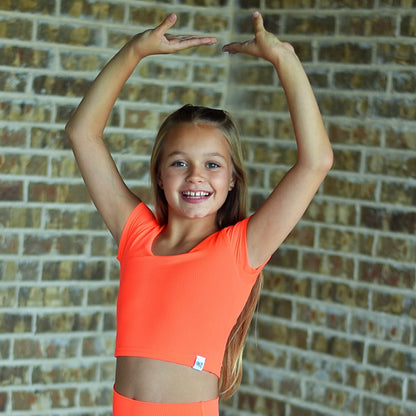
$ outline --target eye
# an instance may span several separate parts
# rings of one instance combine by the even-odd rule
[[[176,167],[185,167],[187,166],[186,162],[182,161],[175,161],[171,163],[171,166]]]
[[[214,162],[209,162],[206,164],[207,168],[212,169],[218,168],[221,166],[218,163]]]

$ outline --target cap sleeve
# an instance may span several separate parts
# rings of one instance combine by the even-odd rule
[[[251,217],[247,217],[234,225],[227,227],[224,229],[227,235],[228,240],[235,257],[238,266],[241,270],[243,275],[250,279],[255,280],[269,260],[270,256],[263,264],[255,268],[251,267],[249,263],[248,257],[247,234],[247,227]]]

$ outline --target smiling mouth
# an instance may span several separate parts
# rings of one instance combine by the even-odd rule
[[[202,191],[184,191],[183,193],[182,191],[182,196],[187,199],[204,199],[208,198],[211,194],[210,192]]]

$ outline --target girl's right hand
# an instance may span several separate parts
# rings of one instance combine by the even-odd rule
[[[147,30],[134,36],[129,42],[130,46],[132,46],[136,54],[140,59],[150,55],[161,54],[167,54],[176,52],[193,47],[205,45],[214,45],[218,40],[214,37],[200,37],[192,35],[171,35],[166,32],[175,24],[177,17],[175,14],[169,14],[160,25],[153,29]]]

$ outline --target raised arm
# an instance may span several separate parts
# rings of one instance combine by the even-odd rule
[[[263,263],[280,245],[301,218],[323,180],[332,166],[333,160],[333,152],[322,119],[318,105],[306,74],[293,48],[290,44],[283,42],[264,29],[262,16],[257,11],[253,16],[255,36],[254,40],[246,42],[232,43],[225,46],[223,50],[232,54],[237,53],[243,53],[262,58],[270,62],[275,68],[285,92],[292,121],[298,149],[297,161],[275,188],[271,194],[250,220],[247,233],[249,260],[251,265],[255,267]]]
[[[123,228],[128,216],[140,200],[127,187],[121,177],[111,156],[102,139],[104,129],[113,106],[123,86],[141,60],[147,56],[157,54],[168,54],[192,47],[216,43],[216,38],[189,36],[175,36],[165,33],[176,23],[176,15],[171,14],[156,28],[136,35],[110,60],[92,84],[88,91],[66,126],[66,132],[71,144],[82,175],[92,199],[102,217],[114,238],[118,242]]]

